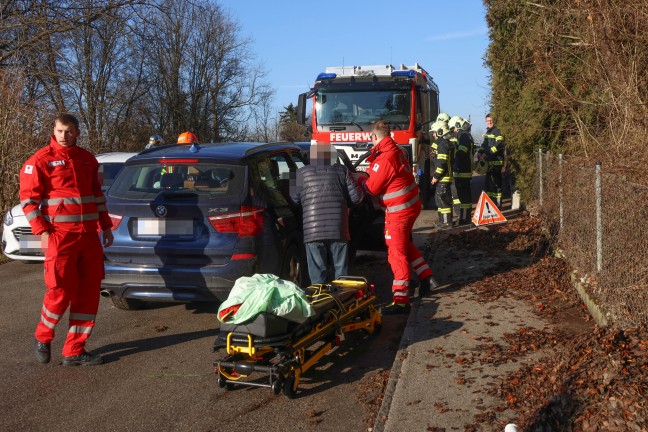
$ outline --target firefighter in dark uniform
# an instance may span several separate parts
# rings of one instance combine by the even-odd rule
[[[455,171],[454,166],[456,154],[456,150],[458,146],[458,125],[462,120],[460,116],[453,116],[447,121],[450,134],[449,142],[451,142],[453,149],[453,176]],[[453,177],[453,182],[451,186],[451,190],[453,201],[453,214],[459,214],[460,206],[460,201],[457,194],[456,186],[456,182]]]
[[[484,189],[487,195],[491,198],[498,208],[501,208],[502,196],[502,174],[506,169],[506,150],[503,136],[499,130],[495,125],[491,114],[489,112],[485,117],[487,130],[480,148],[479,153],[480,160],[485,161],[487,166],[487,170]]]
[[[458,225],[470,224],[472,205],[471,183],[472,175],[472,162],[474,151],[474,142],[471,135],[464,127],[468,122],[458,116],[451,119],[454,129],[454,133],[457,137],[457,143],[455,148],[453,166],[453,177],[457,194],[459,213]]]
[[[428,137],[420,130],[417,135],[418,147],[417,176],[421,200],[424,209],[428,209],[428,202],[430,199],[431,184],[430,186],[431,143]]]
[[[438,145],[437,141],[439,137],[434,130],[434,123],[431,127],[432,140],[431,147],[431,160],[434,160],[436,157],[436,153]],[[450,119],[449,114],[441,112],[437,117],[436,122],[440,122],[447,123]]]
[[[432,126],[432,132],[436,133],[437,137],[437,152],[435,160],[435,168],[431,182],[433,186],[436,185],[435,198],[439,219],[439,223],[435,226],[440,229],[444,229],[451,228],[453,219],[452,210],[452,194],[451,190],[453,157],[454,150],[452,142],[450,140],[452,137],[449,129],[447,123],[437,121]]]
[[[430,129],[430,136],[431,141],[430,148],[430,171],[434,170],[435,166],[435,162],[437,153],[438,143],[438,139],[440,138],[436,133],[434,129],[434,122]],[[449,115],[443,112],[438,114],[436,121],[441,123],[449,121]],[[433,184],[431,184],[430,191],[430,195],[436,196],[436,186]],[[431,178],[427,180],[431,183]],[[436,206],[436,197],[435,199],[435,208]]]

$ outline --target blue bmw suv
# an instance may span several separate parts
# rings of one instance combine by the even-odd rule
[[[222,301],[226,299],[236,279],[256,273],[274,273],[303,287],[307,277],[299,211],[289,199],[289,183],[295,172],[306,163],[298,146],[286,143],[222,143],[186,146],[175,144],[144,151],[129,160],[107,193],[107,204],[113,223],[114,243],[105,250],[105,278],[102,283],[102,296],[111,298],[115,306],[121,309],[138,309],[144,301]]]

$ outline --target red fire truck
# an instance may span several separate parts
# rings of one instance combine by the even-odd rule
[[[431,75],[416,63],[413,67],[401,65],[398,69],[391,65],[327,67],[324,73],[319,74],[312,89],[308,92],[299,95],[297,111],[298,122],[306,124],[306,102],[311,99],[312,107],[310,119],[312,131],[312,143],[329,143],[345,151],[354,164],[366,153],[372,144],[370,135],[371,123],[378,120],[383,120],[390,123],[393,139],[408,153],[415,173],[422,179],[429,179],[429,172],[423,167],[418,167],[421,138],[427,137],[430,124],[435,121],[439,111],[439,90]],[[422,187],[421,193],[425,203],[429,191],[429,181],[419,181]]]

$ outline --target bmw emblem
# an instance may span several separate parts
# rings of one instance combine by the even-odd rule
[[[166,206],[162,205],[158,205],[155,210],[156,216],[160,217],[161,218],[166,216],[168,211],[167,210]]]

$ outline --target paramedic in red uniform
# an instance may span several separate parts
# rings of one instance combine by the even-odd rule
[[[385,208],[385,239],[388,252],[388,260],[394,276],[392,285],[393,301],[382,310],[385,314],[409,312],[409,294],[410,263],[412,265],[420,281],[419,296],[429,294],[432,272],[416,246],[411,242],[411,237],[413,225],[421,210],[418,187],[416,183],[407,157],[404,151],[399,148],[390,136],[390,128],[387,122],[379,121],[372,125],[372,140],[374,145],[368,158],[370,164],[367,171],[369,176],[365,183],[366,190],[372,195],[379,196]]]
[[[35,235],[40,235],[45,253],[45,282],[46,288],[40,319],[35,332],[36,341],[35,352],[38,362],[49,363],[51,355],[50,344],[55,334],[55,328],[69,306],[69,326],[62,353],[64,366],[87,365],[97,365],[103,362],[102,356],[86,353],[85,344],[94,326],[100,295],[100,284],[104,274],[102,241],[104,248],[110,246],[113,240],[112,224],[107,212],[105,202],[98,176],[98,162],[92,154],[76,145],[76,140],[80,133],[78,120],[70,114],[62,114],[55,118],[53,134],[47,146],[39,150],[27,160],[20,173],[20,195],[21,205]],[[101,241],[99,234],[99,227],[104,232]]]

